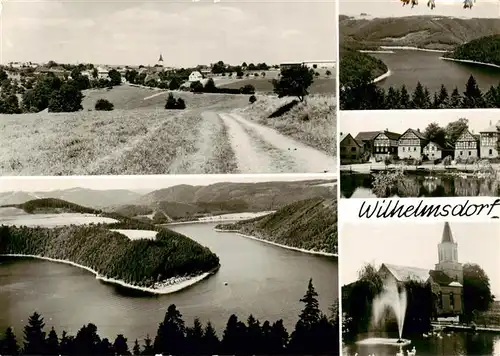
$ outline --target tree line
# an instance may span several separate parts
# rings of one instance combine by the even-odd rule
[[[167,354],[172,355],[215,355],[219,354],[244,355],[284,355],[298,354],[321,355],[339,355],[339,317],[337,308],[333,307],[330,316],[325,315],[319,308],[318,295],[310,279],[306,293],[300,300],[304,305],[294,329],[290,334],[281,319],[272,323],[267,320],[262,323],[251,314],[246,321],[241,320],[234,314],[230,316],[221,337],[218,336],[213,326],[209,321],[204,327],[199,319],[195,318],[192,326],[186,326],[181,313],[173,303],[168,307],[163,320],[159,324],[155,338],[151,339],[148,335],[142,344],[136,339],[130,351],[128,339],[120,333],[113,342],[98,335],[97,326],[91,323],[85,325],[72,337],[64,330],[59,338],[53,326],[47,335],[43,318],[37,311],[31,315],[23,331],[23,339],[18,341],[12,328],[8,327],[0,341],[0,354],[10,355],[143,355]]]
[[[399,88],[390,87],[386,90],[378,86],[372,82],[371,75],[368,75],[355,86],[345,87],[341,87],[340,92],[340,102],[341,110],[379,110],[402,109],[451,109],[496,108],[500,108],[500,83],[496,86],[491,86],[487,92],[483,93],[479,87],[475,79],[471,74],[465,86],[465,90],[461,94],[457,86],[450,94],[443,84],[439,91],[431,94],[427,87],[418,82],[415,90],[411,93],[404,84]]]
[[[342,287],[342,311],[344,315],[342,331],[343,337],[347,342],[355,340],[357,335],[373,330],[372,317],[373,299],[383,292],[384,282],[374,266],[366,263],[359,272],[357,281]],[[431,322],[437,318],[436,300],[430,282],[406,281],[401,288],[406,289],[407,297],[407,307],[404,320],[403,335],[412,335],[426,333],[431,330]],[[459,316],[462,322],[472,322],[476,313],[487,311],[492,305],[494,297],[491,293],[489,278],[485,272],[479,265],[468,263],[463,265],[463,314]],[[397,322],[392,316],[386,320],[386,331],[397,331]]]
[[[475,39],[457,47],[454,50],[443,55],[445,57],[462,60],[467,60],[491,64],[499,66],[500,64],[500,55],[498,51],[500,44],[500,35],[491,35]]]

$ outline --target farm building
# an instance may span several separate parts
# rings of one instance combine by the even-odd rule
[[[191,82],[201,81],[203,79],[203,75],[198,71],[193,71],[189,76],[189,77],[188,81]]]

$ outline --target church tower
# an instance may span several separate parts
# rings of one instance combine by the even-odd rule
[[[463,268],[462,264],[458,262],[458,244],[454,241],[452,233],[450,226],[447,221],[444,226],[441,243],[438,246],[439,263],[435,264],[435,270],[442,271],[451,278],[457,281],[461,284],[463,284]]]
[[[157,65],[163,66],[163,58],[161,52],[158,60]]]

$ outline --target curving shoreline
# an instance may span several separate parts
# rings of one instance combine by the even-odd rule
[[[197,220],[182,221],[178,222],[174,222],[163,224],[159,225],[166,226],[171,226],[187,224],[202,223],[211,223],[224,221],[227,222],[242,221],[264,216],[274,213],[276,211],[262,211],[264,212],[252,213],[234,213],[223,215],[219,215],[202,218],[198,218]]]
[[[372,81],[372,84],[375,84],[391,76],[392,74],[391,70],[389,68],[388,71],[385,73],[376,78]]]
[[[441,57],[438,59],[444,60],[462,63],[473,64],[481,65],[496,68],[500,68],[500,65],[498,65],[490,63],[476,61],[470,60],[458,59],[446,57]]]
[[[157,283],[158,287],[154,288],[148,287],[142,287],[130,284],[118,279],[110,278],[101,275],[96,271],[86,266],[81,265],[71,261],[61,259],[57,259],[38,255],[12,254],[0,254],[0,256],[10,257],[31,258],[45,260],[53,262],[68,264],[88,271],[94,274],[97,280],[100,280],[104,282],[119,285],[131,289],[137,290],[149,293],[162,295],[174,293],[191,286],[207,278],[218,270],[220,266],[210,271],[194,277],[173,277],[163,282]]]
[[[442,53],[446,53],[449,51],[443,50],[438,50],[421,48],[410,46],[380,46],[381,49],[386,50],[405,50],[422,51],[427,52]]]
[[[225,232],[230,233],[234,233],[240,236],[269,244],[290,250],[292,250],[309,254],[315,255],[319,255],[331,257],[338,257],[338,254],[309,250],[303,249],[289,246],[266,240],[249,235],[243,234],[238,230],[232,230],[214,229],[214,231],[223,233]]]

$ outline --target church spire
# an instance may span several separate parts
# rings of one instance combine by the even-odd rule
[[[159,62],[163,62],[162,54],[161,53],[158,61]]]
[[[454,241],[449,223],[445,221],[445,225],[443,231],[442,239],[441,243],[454,243]]]

